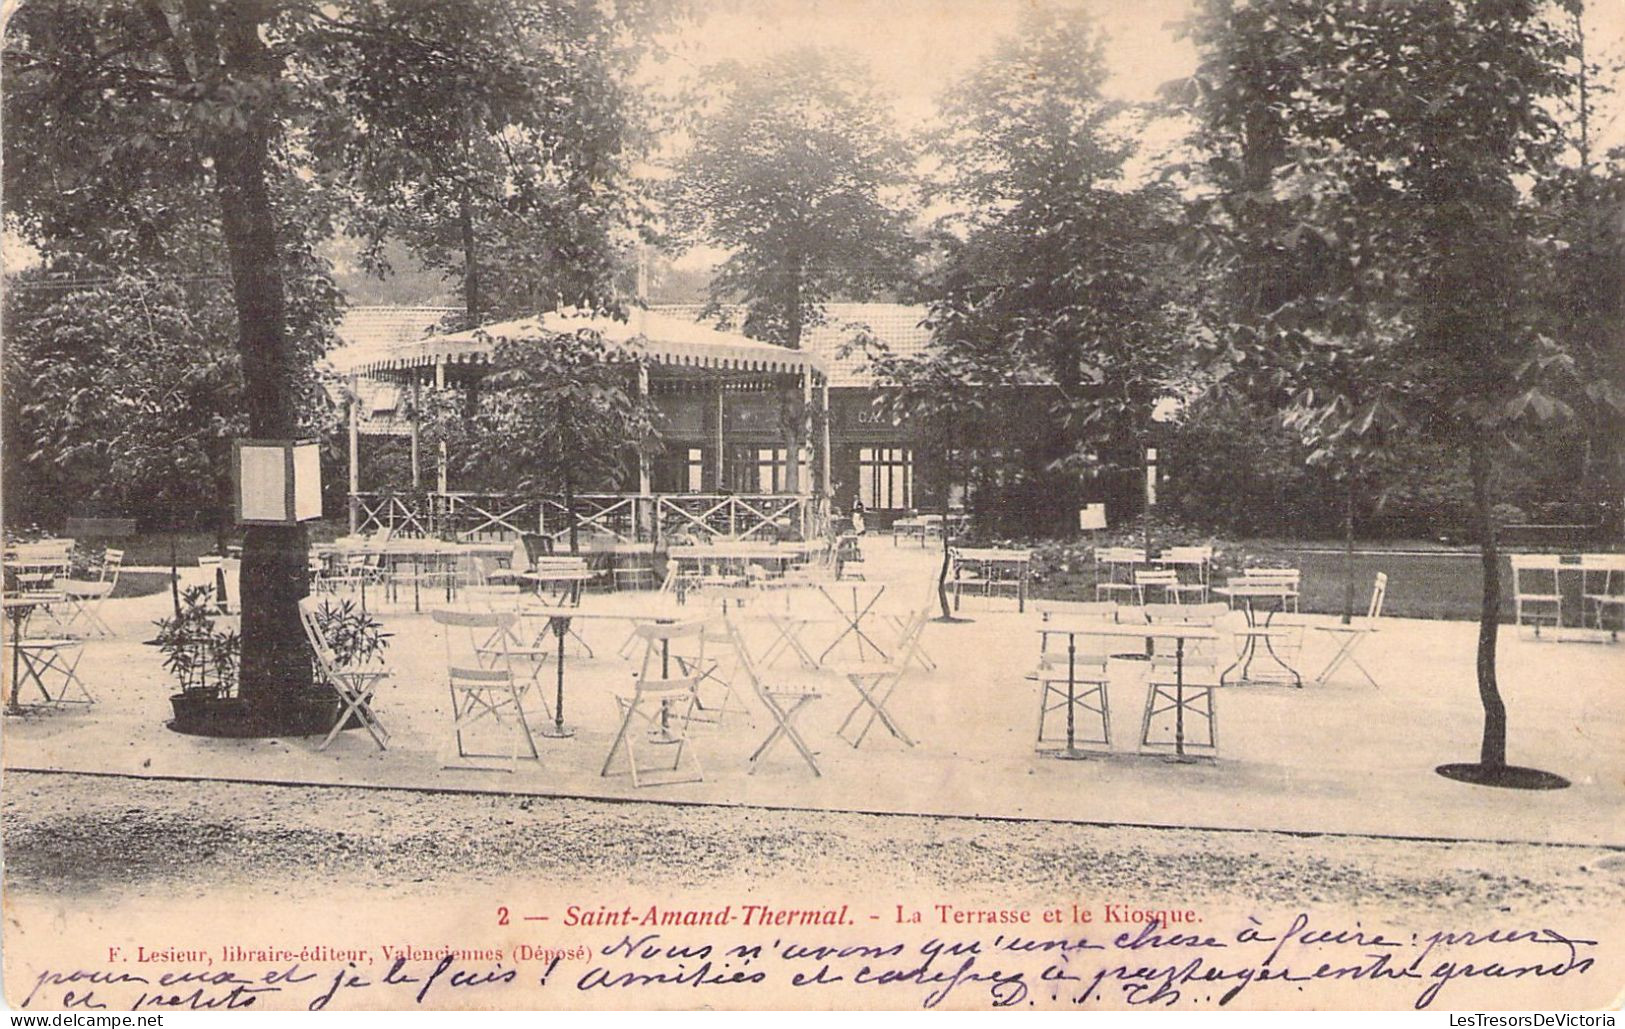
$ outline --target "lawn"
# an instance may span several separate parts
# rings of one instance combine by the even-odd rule
[[[1384,612],[1399,617],[1438,619],[1478,619],[1482,586],[1481,566],[1477,553],[1441,554],[1355,554],[1356,608],[1360,612],[1369,601],[1371,587],[1377,572],[1386,572],[1390,578]],[[1342,611],[1344,583],[1344,556],[1339,553],[1320,551],[1298,551],[1293,556],[1302,573],[1300,605],[1305,612],[1338,613]],[[1501,560],[1502,621],[1512,619],[1512,572],[1507,558]]]
[[[1364,613],[1376,572],[1387,572],[1390,581],[1384,612],[1395,617],[1477,620],[1482,583],[1480,563],[1476,551],[1440,551],[1431,553],[1377,552],[1355,553],[1354,566],[1356,613]],[[1342,552],[1326,549],[1303,549],[1291,544],[1272,541],[1222,545],[1213,582],[1222,583],[1237,566],[1298,567],[1302,573],[1300,609],[1310,613],[1341,613],[1343,601],[1344,571]],[[1069,555],[1065,560],[1051,563],[1034,582],[1033,594],[1037,597],[1074,600],[1094,599],[1094,567],[1089,558]],[[1510,622],[1513,616],[1511,567],[1507,557],[1501,560],[1502,621]],[[1578,596],[1571,609],[1580,610]]]
[[[1429,552],[1376,552],[1363,543],[1354,560],[1356,608],[1361,611],[1368,601],[1374,575],[1381,570],[1390,576],[1386,613],[1399,617],[1476,620],[1482,581],[1477,551],[1444,549],[1432,543],[1420,548]],[[1253,540],[1222,545],[1215,582],[1224,580],[1232,567],[1257,564],[1299,567],[1303,573],[1301,607],[1307,613],[1339,613],[1343,605],[1343,554],[1321,545],[1306,550],[1302,545],[1276,540]],[[197,557],[215,552],[215,537],[211,532],[151,533],[124,541],[126,566],[168,567],[172,540],[178,567],[196,567]],[[1094,569],[1085,548],[1075,544],[1064,556],[1058,555],[1034,582],[1034,596],[1058,599],[1093,599]],[[166,574],[126,572],[114,596],[148,595],[168,587]],[[1502,621],[1512,619],[1512,577],[1509,560],[1501,558]],[[316,523],[311,527],[312,539],[328,539],[343,532],[340,523]],[[1043,551],[1058,545],[1039,544]],[[1571,610],[1580,610],[1577,596]]]

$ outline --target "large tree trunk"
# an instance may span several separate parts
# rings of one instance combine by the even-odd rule
[[[1485,716],[1480,761],[1482,766],[1499,768],[1506,766],[1506,710],[1496,681],[1496,652],[1500,606],[1499,559],[1490,486],[1491,464],[1488,439],[1478,438],[1471,445],[1469,465],[1482,564],[1482,593],[1476,667],[1479,693]]]
[[[262,85],[268,98],[250,112],[243,129],[221,135],[213,148],[216,183],[233,282],[250,437],[262,439],[293,439],[300,423],[292,385],[296,379],[296,358],[285,330],[284,287],[267,175],[271,137],[275,127],[267,107],[279,71],[277,61],[262,42],[258,30],[268,11],[262,3],[244,0],[225,8],[222,56],[227,75],[237,83]],[[272,728],[301,688],[311,686],[311,666],[296,605],[308,589],[308,532],[299,526],[249,526],[245,533],[241,575],[242,637],[240,696]]]

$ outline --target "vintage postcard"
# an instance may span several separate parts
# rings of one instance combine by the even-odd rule
[[[1360,0],[769,0],[751,2],[8,0],[4,8],[4,462],[3,981],[13,1014],[226,1011],[761,1009],[1208,1011],[1245,1009],[1565,1012],[1548,1025],[1612,1025],[1625,995],[1625,465],[1624,122],[1618,118],[1625,10],[1607,2],[1390,4]]]

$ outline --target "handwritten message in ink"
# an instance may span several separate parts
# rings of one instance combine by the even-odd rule
[[[688,995],[695,1006],[748,1006],[764,991],[801,998],[807,1007],[835,1001],[891,1008],[1223,1007],[1237,1002],[1301,1004],[1325,983],[1360,983],[1372,1004],[1428,1009],[1453,992],[1507,981],[1581,979],[1598,961],[1598,943],[1545,925],[1476,925],[1398,932],[1363,924],[1324,921],[1304,912],[1269,917],[1249,916],[1221,929],[1189,912],[1155,912],[1107,920],[1077,908],[1003,909],[898,906],[884,918],[832,907],[825,921],[776,914],[766,904],[677,913],[571,905],[558,920],[584,935],[564,946],[528,943],[472,948],[415,945],[263,947],[227,944],[212,948],[111,946],[98,967],[30,969],[22,1008],[85,1010],[196,1010],[249,1008],[631,1006],[653,991]],[[926,931],[914,934],[897,931],[900,924]]]

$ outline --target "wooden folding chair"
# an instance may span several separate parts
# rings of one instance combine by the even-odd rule
[[[1209,640],[1171,640],[1154,638],[1139,748],[1143,753],[1170,749],[1180,754],[1193,749],[1206,757],[1216,757],[1218,749],[1217,692],[1224,684],[1218,668],[1223,641],[1222,637]],[[1147,608],[1148,621],[1157,624],[1193,625],[1219,628],[1230,609],[1223,603],[1196,605],[1152,605]]]
[[[909,618],[901,640],[889,660],[882,663],[862,663],[844,666],[840,669],[859,694],[859,698],[837,730],[837,735],[857,749],[861,744],[876,721],[880,721],[895,738],[912,748],[916,742],[899,726],[888,707],[903,677],[916,660],[915,655],[929,613],[922,609]],[[853,739],[846,733],[856,718],[867,710],[867,715],[862,728]]]
[[[1364,640],[1378,631],[1377,621],[1381,616],[1387,589],[1388,578],[1386,573],[1377,573],[1367,612],[1363,620],[1355,619],[1349,624],[1315,625],[1317,631],[1327,633],[1337,640],[1337,650],[1327,664],[1314,680],[1318,684],[1323,684],[1345,663],[1352,663],[1374,687],[1380,687],[1377,681],[1367,668],[1359,662],[1354,652]]]
[[[1617,641],[1625,611],[1625,554],[1581,554],[1582,602],[1590,608],[1592,626],[1596,629],[1609,631],[1611,639]],[[1596,573],[1602,573],[1601,585],[1596,582]],[[1610,616],[1615,620],[1612,626],[1605,624]]]
[[[120,573],[124,552],[117,549],[107,549],[104,554],[99,573],[95,580],[65,580],[61,585],[62,592],[73,611],[65,627],[71,629],[81,617],[87,621],[90,631],[109,638],[115,634],[100,616],[99,611],[102,604],[115,590]]]
[[[1172,589],[1173,595],[1170,599],[1177,603],[1186,602],[1187,597],[1194,597],[1196,602],[1206,602],[1208,598],[1213,550],[1213,546],[1176,546],[1167,548],[1160,553],[1155,563],[1163,567],[1172,569],[1176,574],[1176,581]]]
[[[35,611],[44,613],[59,628],[65,629],[66,625],[57,610],[68,601],[63,586],[71,572],[73,539],[57,539],[20,544],[12,548],[7,565],[18,594],[37,601]]]
[[[213,605],[219,614],[235,614],[241,612],[238,608],[234,578],[229,569],[227,559],[217,555],[205,555],[198,558],[198,564],[205,574],[205,581],[213,591]]]
[[[480,585],[464,587],[460,599],[472,611],[516,613],[516,619],[492,630],[488,637],[474,648],[476,660],[484,667],[522,663],[530,669],[522,688],[527,693],[532,686],[539,686],[541,675],[556,655],[554,639],[544,618],[542,628],[533,632],[528,629],[526,612],[521,605],[524,595],[522,587],[515,583],[498,585]],[[542,705],[544,720],[552,720],[553,713],[545,690],[538,688],[535,693]]]
[[[1561,558],[1555,555],[1515,554],[1509,558],[1512,569],[1515,611],[1515,631],[1520,631],[1525,624],[1532,624],[1535,638],[1539,639],[1542,623],[1549,623],[1554,630],[1561,628],[1561,591],[1559,585]]]
[[[740,649],[739,642],[724,622],[730,608],[737,611],[750,592],[741,586],[723,590],[709,590],[703,596],[714,606],[711,615],[703,619],[704,628],[697,642],[700,649],[696,655],[680,651],[671,655],[683,673],[697,678],[691,726],[721,726],[730,715],[740,715],[752,721],[749,708],[738,697],[734,683],[748,654]]]
[[[653,771],[661,776],[647,785],[670,785],[703,781],[703,771],[696,753],[692,750],[689,735],[700,677],[696,674],[669,675],[671,645],[697,644],[698,650],[683,667],[703,667],[705,626],[703,621],[639,624],[634,631],[645,646],[641,666],[636,674],[632,693],[615,695],[621,714],[621,723],[600,773],[607,777],[618,756],[624,755],[634,788],[640,788]],[[640,762],[640,751],[645,747],[672,747],[673,759],[669,767],[654,768]],[[689,763],[688,777],[682,777],[685,756]]]
[[[7,646],[15,646],[21,651],[20,679],[31,680],[37,685],[47,702],[59,706],[66,703],[94,704],[96,699],[76,671],[83,652],[84,640],[76,638],[30,638],[7,640]],[[69,697],[70,688],[77,692],[78,696]],[[57,687],[58,693],[52,694],[52,685]]]
[[[1164,603],[1178,603],[1179,592],[1178,572],[1172,569],[1136,569],[1133,574],[1134,580],[1134,597],[1137,604],[1144,605],[1148,603],[1148,591],[1158,591],[1159,595],[1158,599]]]
[[[1133,580],[1134,568],[1146,563],[1146,552],[1142,549],[1119,547],[1103,547],[1095,549],[1096,573],[1096,600],[1107,599],[1115,600],[1121,596],[1133,596],[1137,593]]]
[[[361,667],[340,665],[320,625],[320,604],[315,596],[300,599],[298,606],[301,622],[312,652],[318,676],[338,695],[340,709],[333,725],[317,748],[320,752],[326,749],[353,717],[367,730],[380,750],[386,750],[389,734],[372,708],[375,693],[380,683],[392,674],[381,662]]]
[[[445,636],[447,660],[447,682],[452,703],[453,735],[459,760],[501,758],[502,754],[469,751],[463,735],[473,726],[487,719],[509,730],[513,745],[509,756],[509,772],[517,771],[521,742],[529,752],[527,759],[541,761],[522,703],[527,686],[518,681],[505,654],[493,662],[478,650],[494,638],[497,651],[502,651],[502,641],[509,638],[518,616],[512,612],[435,610],[430,614]],[[444,767],[468,770],[496,770],[484,765],[453,764],[448,761]]]
[[[1087,748],[1109,752],[1111,743],[1108,664],[1113,648],[1107,638],[1083,635],[1084,645],[1081,649],[1074,644],[1066,651],[1050,650],[1050,633],[1041,632],[1037,668],[1026,676],[1039,684],[1039,711],[1035,749],[1039,754]],[[1111,625],[1115,618],[1116,605],[1110,601],[1073,603],[1066,619],[1070,626],[1093,621]],[[1068,727],[1060,736],[1046,735],[1050,717],[1061,712]],[[1052,609],[1042,612],[1044,622],[1059,625],[1052,618]],[[1079,733],[1080,714],[1085,724]]]
[[[815,754],[794,726],[795,719],[807,705],[821,698],[822,694],[816,690],[777,686],[771,688],[762,681],[750,657],[736,622],[724,616],[724,625],[740,658],[739,672],[749,683],[754,693],[773,718],[774,728],[749,758],[750,774],[755,774],[761,760],[780,740],[787,739],[798,752],[816,776],[822,776],[815,759]]]

